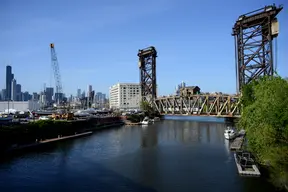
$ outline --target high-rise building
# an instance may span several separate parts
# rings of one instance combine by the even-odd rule
[[[88,85],[87,90],[87,97],[91,97],[92,89],[92,85]]]
[[[100,107],[104,107],[104,106],[106,99],[106,94],[100,93],[102,92],[97,92],[95,95],[94,101],[95,101],[96,106]]]
[[[46,97],[46,102],[48,103],[52,103],[52,99],[54,94],[54,88],[52,87],[46,87],[45,93]]]
[[[40,95],[39,100],[40,104],[42,107],[46,105],[47,102],[45,93],[44,92],[40,92]]]
[[[13,80],[12,75],[12,67],[10,66],[6,66],[6,98],[4,99],[9,100],[11,100],[11,88],[12,78]]]
[[[1,100],[4,101],[6,100],[6,89],[2,89],[1,94]]]
[[[186,83],[183,81],[182,80],[181,84],[177,85],[175,89],[176,93],[176,95],[180,96],[178,95],[180,95],[180,90],[181,88],[185,88],[186,87]]]
[[[85,98],[85,91],[83,91],[81,97],[84,98]]]
[[[32,94],[32,100],[37,101],[40,99],[40,95],[38,93],[34,92]]]
[[[30,93],[26,91],[26,92],[23,93],[23,101],[27,101],[31,99],[32,97],[32,95],[28,94]]]
[[[57,101],[62,102],[64,98],[65,97],[63,93],[55,93],[55,101]]]
[[[77,97],[80,98],[81,98],[81,89],[77,89]]]
[[[109,96],[110,108],[127,109],[138,109],[140,108],[141,94],[141,87],[139,83],[118,83],[118,84],[111,86],[109,92]]]
[[[21,95],[22,97],[21,90],[21,84],[16,84],[16,101],[21,101],[22,100]]]
[[[13,79],[11,85],[11,100],[16,101],[17,101],[16,86],[17,82],[16,84],[16,79]]]

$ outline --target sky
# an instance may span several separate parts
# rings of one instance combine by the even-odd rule
[[[199,1],[183,0],[147,0],[143,1],[127,0],[107,0],[103,1],[87,0],[78,1],[60,0],[0,0],[0,89],[5,88],[5,66],[8,64],[12,66],[12,70],[18,83],[22,85],[22,91],[41,92],[46,82],[46,86],[55,86],[51,62],[50,43],[54,43],[58,59],[64,93],[76,95],[77,89],[87,90],[87,85],[92,85],[96,92],[109,93],[109,87],[119,82],[139,82],[138,50],[154,45],[158,52],[156,72],[157,74],[158,94],[163,95],[173,94],[176,85],[183,81],[188,85],[197,85],[205,92],[216,92],[235,93],[236,89],[234,39],[231,35],[233,25],[239,16],[246,13],[273,3],[285,5],[283,10],[278,16],[280,27],[280,33],[278,37],[278,73],[282,76],[288,76],[287,68],[288,30],[287,20],[288,16],[285,0],[245,0],[239,1],[217,0],[203,0]]]

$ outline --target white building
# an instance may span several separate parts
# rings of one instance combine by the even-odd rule
[[[110,108],[125,109],[138,109],[140,108],[141,94],[141,87],[139,83],[118,83],[118,84],[111,86],[109,92],[109,96]]]
[[[40,105],[38,101],[31,101],[31,100],[29,101],[0,101],[0,111],[4,112],[5,110],[10,109],[14,109],[18,111],[25,111],[30,110],[30,111],[34,110],[38,110],[40,109]]]

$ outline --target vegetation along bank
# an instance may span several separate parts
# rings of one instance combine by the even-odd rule
[[[288,189],[288,81],[278,76],[270,77],[266,76],[252,82],[244,86],[242,90],[241,104],[242,110],[241,118],[237,127],[246,129],[248,144],[248,150],[254,153],[258,161],[261,165],[269,170],[270,178],[271,182],[278,187]]]

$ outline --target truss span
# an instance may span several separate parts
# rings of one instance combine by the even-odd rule
[[[240,117],[240,100],[238,96],[216,95],[192,95],[194,96],[187,97],[175,96],[155,98],[154,103],[155,107],[158,112],[163,115],[184,115],[205,116],[228,117]]]

